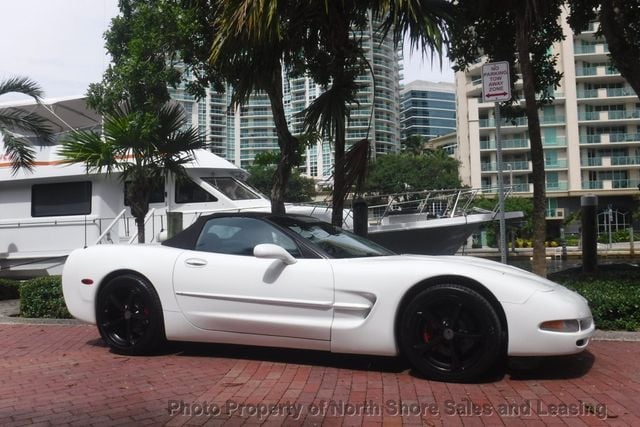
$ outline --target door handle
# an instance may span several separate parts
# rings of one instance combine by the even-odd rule
[[[188,266],[199,267],[206,266],[207,264],[207,262],[205,260],[197,258],[190,258],[185,260],[185,264],[190,265]]]

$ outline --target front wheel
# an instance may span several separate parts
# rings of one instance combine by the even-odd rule
[[[468,287],[452,284],[434,286],[421,291],[410,301],[401,314],[399,328],[399,345],[402,353],[416,370],[428,378],[444,381],[471,381],[487,374],[504,355],[501,323],[493,307],[483,296]]]
[[[97,325],[102,339],[117,353],[131,355],[150,353],[156,350],[165,340],[162,310],[160,300],[153,286],[141,277],[131,274],[127,274],[112,279],[99,289],[97,298],[96,313]]]

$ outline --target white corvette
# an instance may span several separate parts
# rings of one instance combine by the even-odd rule
[[[413,368],[429,378],[450,381],[468,381],[483,375],[507,355],[532,356],[572,354],[585,350],[595,329],[586,299],[561,286],[519,269],[479,258],[454,256],[443,257],[396,255],[375,244],[310,217],[259,213],[236,213],[205,216],[162,245],[96,246],[74,251],[67,260],[63,274],[63,292],[69,310],[77,319],[96,324],[104,341],[117,353],[138,354],[153,351],[166,340],[214,342],[324,350],[334,352],[405,356]]]

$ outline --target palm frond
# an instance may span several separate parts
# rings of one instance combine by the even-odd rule
[[[385,37],[390,31],[397,46],[401,43],[405,35],[408,36],[411,50],[420,51],[424,54],[436,54],[442,64],[443,46],[448,37],[448,24],[453,18],[453,4],[446,0],[399,0],[391,1],[380,0],[373,2],[373,15],[383,21],[380,30]]]
[[[365,138],[351,145],[345,154],[345,160],[343,169],[345,176],[344,183],[345,187],[342,194],[347,194],[352,187],[355,194],[362,194],[367,176],[371,153],[371,143],[369,139]]]
[[[0,82],[0,96],[9,93],[20,93],[31,97],[37,101],[40,102],[43,96],[43,92],[39,85],[34,81],[26,77],[14,76]]]
[[[12,175],[15,175],[19,169],[23,168],[28,171],[32,172],[35,159],[35,152],[30,143],[26,138],[18,136],[10,132],[2,132],[3,136],[5,151],[9,158],[11,165],[11,171]]]
[[[53,143],[53,132],[48,121],[44,118],[35,113],[22,111],[17,109],[6,108],[1,110],[0,111],[0,125],[1,127],[17,133],[23,133],[35,135],[44,143]]]
[[[75,131],[64,140],[58,150],[58,154],[63,158],[63,162],[68,163],[84,163],[89,172],[105,172],[109,174],[120,168],[119,162],[118,153],[114,151],[113,146],[108,142],[103,140],[99,134],[87,131]]]

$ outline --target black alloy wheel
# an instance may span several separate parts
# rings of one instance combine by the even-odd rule
[[[399,329],[399,343],[402,354],[407,358],[415,370],[431,379],[456,382],[476,380],[485,375],[504,357],[503,334],[500,321],[493,307],[483,296],[468,287],[452,284],[434,286],[421,291],[410,301],[401,315]]]
[[[165,340],[163,320],[161,305],[158,295],[152,285],[142,278],[131,274],[127,274],[112,279],[99,289],[97,298],[96,313],[96,318],[99,331],[102,338],[116,353],[131,355],[150,353],[156,350]]]

